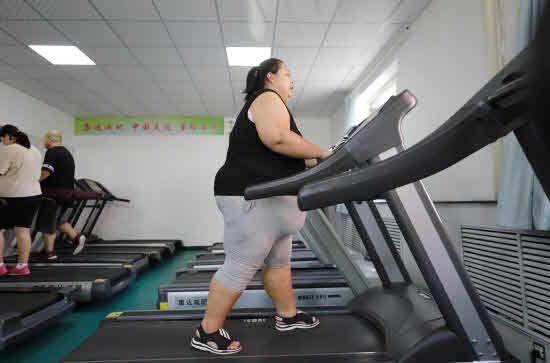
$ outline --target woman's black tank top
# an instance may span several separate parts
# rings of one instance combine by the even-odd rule
[[[305,167],[305,160],[293,158],[272,151],[263,144],[259,136],[255,125],[248,117],[248,110],[255,99],[264,92],[276,92],[269,89],[263,89],[256,92],[251,99],[246,102],[238,116],[229,137],[229,145],[225,162],[216,175],[214,186],[214,195],[225,195],[242,196],[247,186],[288,176],[303,171]],[[290,112],[287,108],[290,116],[290,130],[302,136]]]

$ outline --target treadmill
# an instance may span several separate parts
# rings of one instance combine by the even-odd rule
[[[61,264],[93,264],[97,265],[106,264],[132,265],[140,272],[149,266],[149,259],[147,255],[142,253],[101,254],[97,253],[81,253],[77,255],[73,255],[72,250],[67,250],[64,247],[56,248],[57,260],[47,260],[41,253],[31,253],[29,257],[29,262],[34,266],[46,266],[54,264],[59,266]],[[71,207],[69,222],[74,226],[77,221],[77,216],[82,204],[89,200],[94,200],[98,198],[97,193],[90,193],[75,191],[73,195],[73,203]],[[38,233],[34,229],[32,235],[35,241],[30,250],[42,250],[43,242],[41,238],[37,241]],[[13,255],[4,259],[8,263],[17,263],[17,255]],[[55,202],[47,198],[43,198],[42,203]]]
[[[44,330],[53,324],[61,317],[73,310],[75,305],[74,301],[55,288],[12,288],[8,289],[0,288],[0,351],[29,339],[36,334]]]
[[[182,342],[182,333],[190,339],[202,318],[201,312],[159,311],[117,313],[104,320],[98,331],[63,361],[70,362],[207,361],[222,359],[233,362],[453,362],[518,362],[505,347],[465,270],[420,179],[439,172],[510,132],[514,131],[546,193],[550,197],[550,147],[548,139],[536,137],[549,127],[542,120],[525,117],[527,108],[527,48],[504,68],[442,126],[406,151],[402,144],[393,150],[397,155],[383,160],[376,154],[367,159],[353,162],[360,168],[291,188],[299,187],[298,202],[301,209],[308,210],[344,202],[355,220],[369,217],[370,201],[382,197],[387,200],[415,260],[429,288],[429,293],[421,291],[412,284],[393,245],[373,238],[367,241],[369,252],[382,281],[382,287],[367,288],[349,304],[347,309],[334,308],[304,309],[319,315],[321,323],[318,328],[299,334],[280,334],[275,331],[272,310],[235,310],[228,318],[225,328],[246,345],[242,353],[220,357],[191,349],[187,341]],[[289,193],[289,179],[247,189],[245,197],[256,198]],[[326,169],[339,158],[346,158],[347,151],[345,146],[314,168]],[[370,237],[370,229],[360,232]],[[380,143],[389,136],[380,135]],[[401,138],[399,132],[392,136]]]
[[[89,302],[93,300],[101,300],[109,298],[123,290],[135,280],[137,273],[136,267],[130,265],[112,264],[82,264],[74,263],[70,264],[56,263],[44,265],[36,264],[30,265],[31,275],[25,276],[3,276],[0,280],[0,288],[7,289],[24,287],[28,288],[37,287],[45,287],[72,288],[70,295],[76,302]]]
[[[207,261],[211,263],[221,262],[222,264],[225,257],[225,252],[219,252],[215,253],[213,252],[206,253],[200,253],[196,255],[196,261]],[[317,256],[315,255],[313,251],[300,249],[301,250],[293,250],[291,256],[291,261],[308,261],[317,260]]]
[[[356,294],[363,291],[365,286],[374,286],[379,285],[378,275],[371,262],[366,260],[362,255],[358,260],[351,253],[340,257],[340,262],[334,262],[340,266],[354,266],[355,271],[346,275],[354,277],[348,282],[342,274],[333,266],[322,265],[305,268],[292,267],[292,283],[297,307],[318,306],[346,306]],[[405,92],[398,96],[391,98],[373,118],[365,120],[353,131],[359,130],[344,138],[334,152],[340,154],[339,150],[347,150],[347,157],[343,157],[331,163],[330,168],[314,168],[292,177],[290,185],[302,185],[307,180],[311,180],[353,167],[353,160],[366,160],[371,154],[383,152],[389,148],[399,146],[399,138],[388,139],[386,143],[374,143],[380,138],[379,134],[393,135],[399,131],[401,121],[411,111],[415,104],[411,102],[409,93]],[[177,272],[177,279],[174,283],[160,286],[158,290],[158,305],[160,310],[191,309],[204,309],[206,305],[210,282],[216,271],[215,269],[207,271],[202,270],[184,269]],[[271,300],[263,288],[260,274],[258,271],[236,302],[234,308],[262,308],[273,307]],[[302,233],[309,237],[324,226],[325,230],[316,240],[325,242],[320,244],[340,245],[340,249],[345,249],[342,242],[332,230],[323,210],[309,211]],[[392,239],[384,226],[379,219],[368,224],[372,234],[375,227],[378,232],[377,238],[385,239],[387,244]],[[354,219],[358,231],[365,230],[364,220]],[[353,280],[363,276],[365,280],[358,284]],[[375,145],[368,149],[362,148],[364,144]],[[312,221],[316,218],[320,221],[317,225]],[[329,250],[334,256],[334,249]],[[312,245],[316,244],[310,239]],[[374,128],[377,132],[371,132]]]
[[[102,194],[92,190],[85,190],[79,182],[75,180],[75,195],[77,199],[74,210],[70,218],[70,222],[73,226],[77,225],[85,209],[89,209],[90,213],[84,220],[84,224],[81,230],[82,234],[86,235],[87,241],[83,251],[79,254],[80,258],[87,259],[84,256],[101,259],[105,256],[110,256],[126,260],[130,257],[134,258],[138,255],[143,255],[147,256],[148,260],[145,264],[159,264],[166,258],[171,257],[174,253],[176,248],[174,242],[161,243],[150,245],[144,245],[136,243],[124,244],[95,244],[88,239],[91,230],[95,225],[99,216],[98,211],[103,209],[106,201]],[[66,246],[56,244],[56,252],[59,257],[72,255],[72,249]],[[140,270],[146,267],[142,261],[135,263]],[[88,196],[79,198],[79,195]],[[91,222],[93,219],[93,226]]]
[[[158,247],[159,244],[164,244],[169,246],[172,253],[177,249],[182,249],[184,246],[183,241],[179,239],[157,239],[153,240],[149,239],[136,239],[124,240],[118,239],[108,240],[104,240],[95,236],[92,232],[97,222],[107,203],[116,201],[120,202],[129,203],[131,200],[119,198],[112,194],[107,188],[97,181],[90,179],[80,179],[76,181],[79,188],[85,191],[99,193],[101,195],[101,199],[92,210],[83,228],[83,233],[90,237],[90,242],[113,245],[115,244],[128,246],[141,245]]]
[[[208,252],[215,253],[224,253],[224,249],[223,244],[222,242],[218,242],[211,245],[213,246],[208,247]],[[292,251],[299,250],[309,249],[307,245],[302,241],[298,240],[293,240],[292,243]]]

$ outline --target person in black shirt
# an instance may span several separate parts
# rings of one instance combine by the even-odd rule
[[[49,260],[53,260],[57,259],[54,248],[57,230],[69,237],[73,248],[73,254],[77,254],[81,252],[84,247],[86,237],[77,233],[68,221],[69,213],[69,208],[74,190],[75,162],[70,151],[62,145],[62,136],[60,132],[54,130],[46,133],[44,137],[44,145],[47,150],[45,156],[40,179],[43,196],[47,198],[42,203],[37,222],[38,230],[43,233],[45,248],[45,257]]]
[[[212,279],[204,319],[194,333],[191,346],[196,349],[216,354],[232,354],[241,351],[242,347],[236,339],[232,339],[227,331],[223,329],[224,322],[231,309],[256,272],[261,268],[264,287],[274,304],[277,312],[275,329],[282,331],[314,328],[319,325],[319,319],[296,309],[292,287],[290,261],[292,238],[303,226],[306,215],[298,209],[296,196],[279,196],[250,201],[244,200],[244,191],[247,186],[289,176],[316,164],[317,160],[328,156],[330,151],[322,149],[303,138],[293,117],[285,104],[293,92],[293,80],[287,67],[281,60],[272,58],[251,69],[247,75],[245,103],[238,116],[229,138],[229,145],[225,162],[218,172],[214,182],[214,191],[217,205],[224,218],[224,236],[225,262]]]

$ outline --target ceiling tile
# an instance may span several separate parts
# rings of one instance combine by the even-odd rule
[[[49,19],[100,19],[99,15],[87,0],[28,0],[26,1],[45,17]]]
[[[64,92],[65,97],[67,101],[71,103],[75,103],[85,107],[89,104],[92,103],[100,102],[100,99],[92,93],[88,92],[82,92],[78,93],[70,92]]]
[[[319,52],[319,53],[315,62],[316,65],[341,65],[345,64],[350,65],[355,64],[358,60],[362,52],[359,48],[348,48],[326,47],[322,47]]]
[[[297,81],[301,81],[305,80],[310,71],[311,67],[312,66],[302,65],[295,65],[293,66],[289,66],[289,68],[292,78],[295,82]]]
[[[237,82],[240,86],[238,87],[243,87],[247,77],[248,73],[251,68],[252,67],[242,67],[232,66],[228,69],[230,69],[231,79],[233,83]]]
[[[380,24],[370,24],[354,23],[344,24],[336,23],[331,25],[324,43],[325,46],[348,47],[365,47],[369,45],[372,40],[377,34],[380,29]]]
[[[178,53],[175,48],[131,48],[131,50],[140,61],[145,65],[181,65],[182,62]]]
[[[202,101],[200,97],[197,93],[192,85],[186,84],[173,84],[168,82],[166,83],[160,83],[160,87],[162,88],[164,93],[172,102],[177,103],[200,104]]]
[[[15,80],[18,79],[25,79],[29,77],[19,69],[19,66],[16,70],[16,68],[3,65],[0,65],[0,80],[4,80],[11,79]]]
[[[171,80],[165,80],[158,83],[159,87],[168,93],[181,94],[190,93],[194,93],[196,96],[196,91],[194,85],[190,82],[179,81]]]
[[[138,64],[138,60],[124,47],[113,48],[109,47],[94,47],[90,48],[82,48],[83,52],[89,56],[96,64],[101,65],[134,65]]]
[[[398,23],[387,23],[382,26],[380,30],[376,35],[371,44],[371,50],[378,46],[382,46],[393,39],[401,30],[406,28],[406,24]]]
[[[42,17],[22,0],[12,0],[10,1],[0,1],[0,12],[2,19],[15,20],[38,19]]]
[[[391,21],[399,23],[409,23],[415,20],[422,12],[431,0],[404,0],[400,2],[399,6],[396,11],[392,14]]]
[[[148,105],[148,107],[152,113],[152,115],[164,116],[177,115],[179,114],[179,111],[175,105],[167,102],[164,102],[160,103],[155,103]]]
[[[354,66],[345,78],[340,85],[342,88],[347,89],[352,89],[353,86],[363,72],[365,68],[361,66]]]
[[[87,80],[100,78],[107,76],[97,67],[93,67],[71,66],[55,66],[55,68],[61,70],[69,76],[75,78],[79,80]]]
[[[69,78],[62,78],[58,79],[50,79],[46,82],[48,87],[58,92],[65,94],[77,90],[76,92],[81,95],[83,92],[87,93],[87,91],[79,86],[77,86],[77,82]]]
[[[26,74],[29,78],[50,79],[60,79],[58,78],[67,79],[68,75],[62,70],[52,65],[20,65],[16,68],[22,72]]]
[[[388,18],[399,3],[399,0],[343,0],[336,14],[334,21],[337,22],[342,22],[379,23],[384,21]]]
[[[229,78],[228,71],[226,67],[209,66],[189,66],[188,68],[192,78],[198,81],[199,85],[203,81],[217,81],[221,83],[229,82]],[[215,83],[211,85],[215,88]]]
[[[197,47],[189,48],[178,48],[181,54],[186,65],[213,65],[221,67],[225,67],[227,65],[226,54],[225,49],[221,47],[213,48],[201,48]]]
[[[297,65],[310,65],[314,62],[316,55],[318,51],[318,48],[296,47],[297,48],[282,47],[278,47],[273,50],[273,56],[282,60],[291,68]]]
[[[342,82],[354,66],[350,65],[326,66],[321,65],[317,65],[313,67],[308,79],[312,81],[333,81]]]
[[[4,80],[3,82],[17,89],[22,92],[32,96],[33,94],[42,93],[47,93],[48,89],[42,83],[35,80],[30,79],[26,78],[27,79],[12,79]]]
[[[180,81],[189,81],[190,79],[189,74],[185,66],[148,66],[147,68],[152,78],[158,81],[177,81],[181,83]]]
[[[0,59],[9,64],[14,65],[21,65],[44,64],[50,64],[49,62],[36,53],[31,49],[27,47],[19,46],[5,46],[0,48]]]
[[[273,23],[269,23],[259,22],[255,23],[235,22],[226,22],[222,24],[225,44],[227,46],[271,46],[273,35]]]
[[[103,68],[107,75],[114,79],[122,81],[131,80],[135,80],[152,81],[153,79],[151,75],[147,70],[147,69],[141,66],[104,66]]]
[[[220,14],[223,21],[231,20],[232,21],[245,21],[255,23],[268,21],[270,22],[274,20],[276,5],[277,2],[273,0],[224,0],[219,2],[220,10]]]
[[[87,115],[92,116],[114,116],[119,115],[122,113],[121,112],[117,107],[107,103],[101,103],[97,104],[91,104],[87,105],[90,113],[84,114],[80,114],[78,115],[85,116]]]
[[[321,43],[328,26],[328,24],[308,23],[280,23],[277,27],[275,43],[276,47],[294,46],[307,47],[318,47]]]
[[[117,21],[111,23],[117,33],[126,43],[129,47],[169,47],[173,45],[165,28],[161,22],[123,22]]]
[[[226,103],[228,104],[209,105],[208,108],[208,114],[212,116],[233,116],[234,114],[233,104],[231,103]]]
[[[179,103],[175,105],[175,106],[178,111],[178,114],[191,116],[192,115],[203,115],[207,112],[206,111],[204,107],[201,103],[193,104],[183,103]]]
[[[338,86],[339,82],[331,81],[318,81],[308,80],[303,89],[302,94],[300,101],[303,99],[310,99],[327,97],[334,93]]]
[[[234,93],[231,92],[224,94],[203,94],[202,96],[204,101],[208,108],[208,105],[229,104],[233,105],[234,103],[233,94]]]
[[[150,112],[146,106],[147,105],[142,104],[142,103],[136,100],[128,103],[117,103],[117,107],[121,110],[124,115],[131,116],[137,116],[146,115],[150,114]]]
[[[228,98],[232,98],[232,94],[233,90],[231,84],[228,82],[198,82],[197,85],[198,90],[203,97],[222,98],[226,99]]]
[[[305,22],[309,21],[318,22],[329,22],[335,11],[338,4],[338,0],[302,0],[298,1],[292,0],[280,0],[279,11],[279,20],[284,21],[288,21]]]
[[[137,85],[140,86],[134,88],[130,90],[132,94],[136,96],[138,99],[151,100],[158,100],[164,98],[164,93],[162,89],[155,83],[147,83],[138,81]]]
[[[19,21],[4,21],[0,26],[5,30],[14,36],[20,41],[28,45],[35,44],[54,44],[58,45],[69,44],[69,42],[54,28],[45,21],[31,21],[21,20]]]
[[[76,44],[81,47],[121,47],[122,43],[112,31],[106,23],[102,21],[65,21],[63,22],[55,22],[54,24],[70,39]]]
[[[157,12],[153,5],[151,0],[91,0],[105,18],[109,19],[128,20],[160,20]]]
[[[80,116],[87,115],[91,112],[79,105],[68,103],[56,103],[54,104],[49,104],[52,106],[70,115],[75,116]]]
[[[16,40],[12,38],[13,37],[9,35],[1,30],[1,24],[0,27],[0,46],[5,45],[17,45],[17,44]]]
[[[82,80],[81,82],[82,86],[89,90],[90,92],[94,92],[97,94],[99,94],[106,99],[112,99],[110,97],[119,86],[120,89],[120,85],[116,81],[91,79],[89,80]]]
[[[216,23],[209,23],[201,22],[203,23],[187,22],[167,22],[166,24],[171,35],[175,43],[179,46],[200,46],[204,47],[213,46],[222,46],[221,37],[218,24]]]
[[[168,20],[173,20],[212,21],[217,21],[217,14],[214,0],[153,0],[157,6],[162,18]]]

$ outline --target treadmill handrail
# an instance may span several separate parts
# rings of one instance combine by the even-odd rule
[[[422,140],[408,149],[380,162],[307,184],[298,193],[298,203],[301,210],[309,210],[345,202],[371,200],[392,189],[417,181],[441,171],[447,168],[526,123],[527,119],[523,117],[527,109],[527,83],[523,76],[504,84],[506,79],[505,74],[501,71],[495,78],[441,126]],[[502,71],[521,66],[526,54],[522,54]],[[494,89],[495,84],[501,86],[489,94],[488,89]],[[476,103],[476,95],[481,99]]]
[[[374,117],[363,121],[352,133],[346,142],[342,143],[330,156],[314,167],[288,177],[247,187],[245,193],[245,199],[257,199],[281,195],[296,195],[300,188],[307,183],[354,168],[363,164],[369,159],[402,143],[400,126],[403,119],[416,105],[416,99],[410,91],[406,90],[397,95],[390,97]]]

